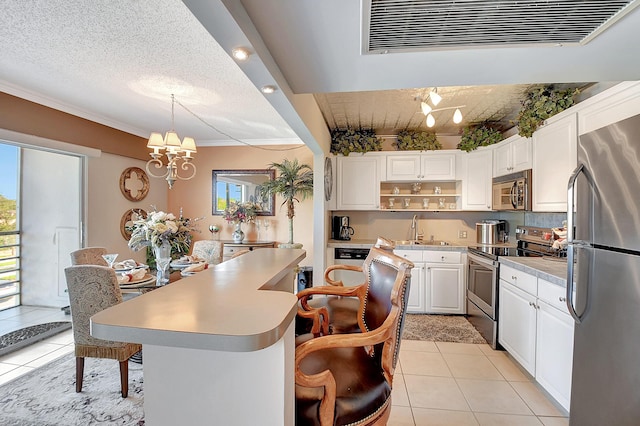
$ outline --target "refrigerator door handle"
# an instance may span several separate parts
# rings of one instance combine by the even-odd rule
[[[574,307],[573,301],[574,287],[574,244],[569,243],[567,247],[567,272],[566,295],[566,303],[568,311],[573,318],[576,323],[580,324],[582,320],[582,316],[578,315]]]
[[[569,179],[568,183],[567,196],[567,239],[568,243],[573,243],[574,221],[575,199],[575,187],[576,181],[579,175],[584,172],[584,164],[579,164],[577,168],[573,172]]]

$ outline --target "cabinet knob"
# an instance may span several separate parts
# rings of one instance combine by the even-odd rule
[[[517,280],[517,276],[513,276],[512,274],[511,279],[513,280]]]
[[[445,256],[442,256],[441,259],[443,261],[445,261]]]
[[[566,302],[566,297],[559,297],[559,301],[562,302]]]

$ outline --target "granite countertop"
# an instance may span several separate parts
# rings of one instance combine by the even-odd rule
[[[428,250],[451,251],[466,251],[468,243],[448,242],[448,245],[435,245],[426,244],[426,239],[424,244],[418,244],[396,245],[396,249],[407,250]],[[332,248],[371,248],[375,244],[376,240],[370,239],[353,239],[348,241],[338,240],[329,240],[327,247]]]
[[[567,261],[563,258],[539,257],[525,257],[503,256],[498,258],[500,263],[543,279],[566,288],[567,266]]]

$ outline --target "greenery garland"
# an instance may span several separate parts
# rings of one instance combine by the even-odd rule
[[[437,139],[436,134],[422,131],[414,131],[404,130],[397,133],[397,141],[393,143],[397,150],[417,150],[421,151],[432,150],[438,150],[442,149],[442,145]]]
[[[492,128],[486,122],[478,125],[466,126],[463,130],[460,142],[456,148],[469,152],[476,149],[481,146],[489,146],[502,141],[504,138],[503,134],[498,130]]]
[[[375,136],[375,130],[365,129],[348,129],[346,130],[334,130],[331,134],[331,143],[330,152],[334,154],[341,154],[347,156],[352,152],[356,152],[363,153],[373,151],[382,151],[382,140]]]
[[[527,97],[522,103],[522,107],[518,115],[517,120],[519,135],[525,137],[531,137],[540,125],[547,119],[573,105],[575,96],[581,92],[577,88],[562,90],[554,90],[552,86],[543,86],[534,88],[528,92]]]

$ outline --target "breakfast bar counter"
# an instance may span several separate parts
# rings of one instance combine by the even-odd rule
[[[100,312],[91,318],[91,334],[98,338],[143,344],[144,392],[145,421],[149,425],[197,424],[208,418],[218,424],[293,424],[294,390],[294,320],[297,309],[297,299],[293,292],[296,265],[305,257],[305,250],[265,248],[245,254]]]

